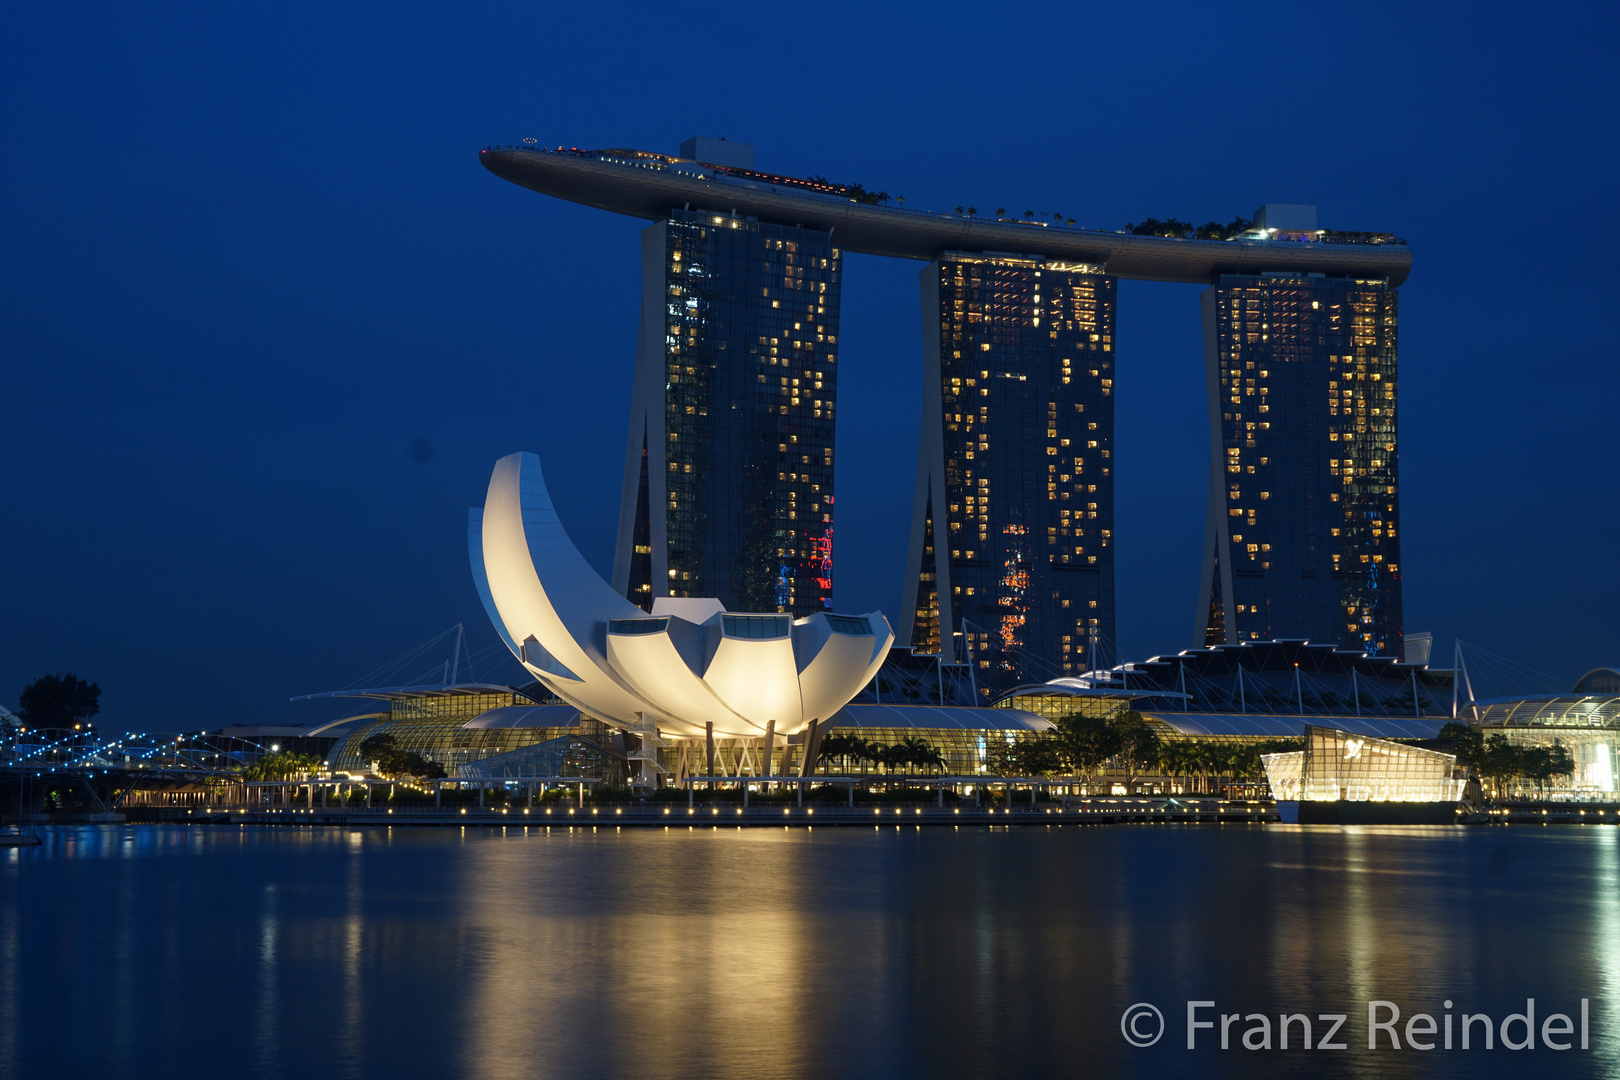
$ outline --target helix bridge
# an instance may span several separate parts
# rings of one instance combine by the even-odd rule
[[[88,795],[90,805],[112,814],[136,791],[187,785],[212,785],[238,780],[243,769],[271,750],[254,741],[207,733],[74,731],[27,731],[14,729],[0,733],[0,785],[9,792],[16,784],[19,800],[23,788],[60,785]]]

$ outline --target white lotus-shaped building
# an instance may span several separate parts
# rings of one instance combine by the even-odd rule
[[[751,738],[792,735],[831,717],[874,677],[895,635],[880,611],[857,616],[819,613],[799,620],[782,613],[727,613],[717,599],[657,598],[651,615],[617,593],[594,572],[569,539],[556,514],[534,453],[517,453],[497,461],[483,509],[470,511],[469,544],[473,573],[488,614],[508,646],[530,672],[560,698],[588,714],[628,730],[684,737]]]

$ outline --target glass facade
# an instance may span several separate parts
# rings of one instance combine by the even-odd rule
[[[901,705],[884,707],[855,706],[831,720],[828,735],[853,736],[881,747],[917,740],[937,750],[946,763],[943,775],[984,775],[989,748],[997,744],[1009,744],[1047,726],[1035,718],[1012,709],[953,708],[937,709]],[[715,739],[715,775],[725,777],[763,775],[762,739]],[[686,777],[708,775],[707,751],[703,740],[673,740],[658,752],[671,783],[680,784]],[[871,775],[874,780],[892,774],[887,767],[867,762],[834,758],[823,753],[817,760],[816,775]],[[778,742],[771,763],[772,775],[798,776],[806,746],[801,736]],[[909,775],[913,770],[904,767],[896,775]],[[916,776],[924,776],[927,770],[915,770]]]
[[[460,775],[463,768],[478,762],[571,734],[568,728],[529,727],[501,729],[468,729],[462,717],[423,717],[386,719],[357,728],[335,747],[328,759],[328,767],[336,771],[363,772],[371,765],[360,749],[365,740],[375,735],[387,734],[395,737],[400,752],[415,752],[428,761],[440,763],[451,776]]]
[[[614,583],[648,611],[655,596],[718,598],[729,610],[784,612],[800,617],[831,607],[835,409],[841,256],[827,233],[702,212],[674,211],[644,237],[644,293],[642,339],[630,451],[641,455],[626,472],[626,485],[636,493],[621,522],[621,547]]]
[[[1305,750],[1261,756],[1274,797],[1281,800],[1433,802],[1455,802],[1462,797],[1464,780],[1455,777],[1456,756],[1332,729],[1307,725]]]
[[[1091,664],[1092,634],[1098,635],[1097,663],[1110,663],[1115,630],[1113,522],[1113,341],[1116,281],[1095,267],[1016,257],[948,253],[923,272],[926,368],[922,450],[909,568],[916,603],[908,619],[913,648],[971,662],[979,683],[994,689],[1085,671]]]
[[[1299,637],[1399,657],[1403,649],[1399,528],[1396,375],[1397,293],[1382,282],[1267,274],[1223,276],[1203,297],[1212,443],[1209,527],[1199,625],[1205,645]]]
[[[1105,694],[1069,693],[1031,689],[1027,692],[1015,692],[995,703],[992,707],[1017,709],[1033,713],[1054,724],[1065,716],[1077,714],[1089,717],[1109,718],[1131,708],[1135,699],[1128,696]]]

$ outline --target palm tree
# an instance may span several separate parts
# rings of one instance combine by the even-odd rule
[[[926,764],[926,752],[929,748],[927,743],[915,736],[905,736],[895,749],[903,750],[904,764],[908,765],[908,771],[914,775],[916,766]]]
[[[1190,769],[1200,777],[1199,793],[1206,793],[1209,777],[1216,766],[1217,753],[1216,744],[1209,742],[1201,742],[1190,747],[1188,752]]]
[[[861,775],[866,776],[868,764],[877,765],[881,760],[882,751],[886,748],[880,745],[855,735],[852,740],[856,744],[852,754],[861,764]]]
[[[1160,765],[1178,784],[1183,773],[1189,771],[1192,764],[1191,744],[1183,739],[1165,743],[1160,756]]]
[[[1211,794],[1217,793],[1219,779],[1230,773],[1233,759],[1233,747],[1226,743],[1206,743],[1203,748],[1205,759],[1206,775],[1213,775],[1217,782],[1211,786]]]
[[[997,208],[995,212],[997,220],[1001,220],[1004,216],[1006,212],[1005,208]]]
[[[974,207],[968,207],[966,211],[966,216],[970,217],[976,217],[977,213],[977,209]]]
[[[851,736],[840,734],[832,734],[823,737],[819,751],[819,758],[826,760],[845,760],[850,752]]]
[[[953,212],[958,216],[964,216],[964,207],[960,205],[955,207]]]
[[[1034,211],[1030,210],[1026,210],[1022,216],[1027,220],[1032,220],[1035,216]]]

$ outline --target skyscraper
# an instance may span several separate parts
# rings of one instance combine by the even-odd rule
[[[1222,276],[1202,297],[1211,436],[1210,492],[1197,645],[1291,637],[1363,649],[1376,654],[1400,655],[1403,650],[1396,419],[1397,291],[1385,282],[1289,273]]]
[[[833,483],[840,257],[827,232],[766,223],[726,214],[674,210],[642,232],[643,299],[613,585],[649,611],[654,597],[717,597],[732,611],[779,611],[804,616],[829,607],[832,587]]]
[[[1116,281],[1095,266],[1021,257],[947,252],[921,272],[925,373],[921,442],[907,578],[915,603],[903,619],[915,651],[939,653],[944,663],[971,661],[978,682],[995,686],[1086,670],[1092,633],[1101,637],[1098,662],[1108,661],[1115,632],[1113,531],[1113,339]]]
[[[1020,220],[890,205],[884,192],[756,170],[750,145],[694,136],[676,158],[647,150],[489,146],[479,156],[490,172],[538,193],[657,223],[644,234],[643,312],[614,585],[645,608],[659,595],[719,595],[730,607],[805,613],[825,604],[831,585],[833,427],[840,251],[925,261],[923,317],[927,358],[922,440],[900,634],[949,663],[971,656],[980,685],[1080,671],[1095,659],[1111,664],[1114,621],[1112,490],[1112,354],[1115,280],[1216,284],[1204,298],[1213,477],[1196,638],[1210,643],[1300,636],[1388,653],[1402,650],[1394,391],[1396,292],[1413,265],[1409,245],[1392,234],[1320,230],[1313,204],[1266,204],[1248,229],[1200,228],[1198,237],[1090,229],[1028,213]]]

